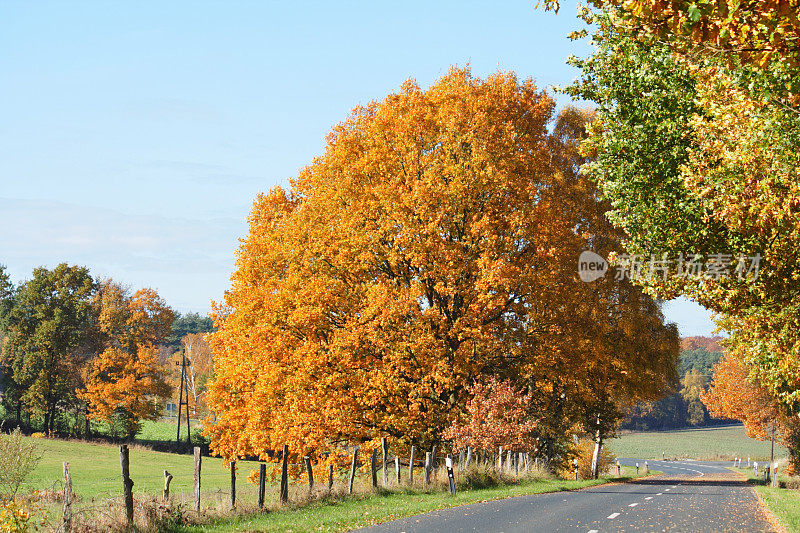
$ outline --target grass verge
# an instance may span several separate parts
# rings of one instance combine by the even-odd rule
[[[762,503],[784,530],[793,533],[800,533],[800,490],[774,487],[766,485],[762,476],[753,477],[751,469],[731,468],[729,469],[747,476],[747,482],[753,485]],[[779,474],[778,481],[787,482],[786,478]]]
[[[335,496],[316,500],[301,506],[273,512],[251,513],[213,520],[207,523],[175,529],[183,533],[240,531],[287,532],[335,532],[346,531],[431,511],[474,503],[525,495],[578,489],[616,481],[625,481],[634,477],[627,475],[620,478],[604,477],[597,480],[583,480],[527,479],[511,484],[506,484],[493,487],[459,491],[454,498],[446,492],[426,492],[417,490],[387,491],[356,496]]]

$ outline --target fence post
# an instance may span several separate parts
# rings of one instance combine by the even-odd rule
[[[196,512],[200,512],[200,498],[201,476],[201,447],[194,447],[194,507]]]
[[[373,488],[377,489],[378,485],[377,478],[377,449],[373,449],[371,457],[371,464],[372,484]]]
[[[383,485],[386,488],[388,484],[388,468],[387,464],[388,458],[388,440],[384,437],[381,438],[382,456],[382,463]]]
[[[309,489],[310,494],[313,489],[314,481],[313,474],[313,470],[311,462],[310,456],[304,456],[304,461],[307,472],[308,477]]]
[[[395,463],[396,477],[396,481],[397,485],[400,485],[401,481],[401,470],[400,461],[399,457],[395,456]]]
[[[63,497],[64,495],[64,502],[62,515],[63,533],[71,533],[72,517],[72,481],[69,466],[69,462],[63,462],[64,486]]]
[[[230,462],[230,496],[231,508],[234,509],[236,508],[236,460]]]
[[[259,474],[258,497],[258,508],[262,510],[264,506],[265,494],[265,488],[266,466],[264,463],[259,463]]]
[[[133,524],[133,497],[132,488],[134,484],[130,477],[129,466],[129,451],[127,445],[120,445],[120,456],[124,495],[124,499],[126,511],[126,524],[130,526]]]
[[[354,447],[352,455],[352,461],[349,480],[349,484],[348,493],[351,494],[353,493],[354,480],[356,472],[357,464],[357,459],[358,447]]]
[[[169,499],[170,491],[170,484],[173,478],[173,476],[166,470],[164,470],[164,487],[162,495],[162,502],[166,503]]]
[[[334,468],[333,463],[329,464],[328,479],[328,493],[332,492],[333,485],[334,481]]]
[[[414,468],[415,450],[415,446],[413,445],[412,444],[410,452],[409,469],[409,484],[413,486],[413,472]]]
[[[280,493],[279,498],[281,504],[284,504],[288,502],[288,455],[289,451],[288,449],[288,445],[284,444],[283,449],[281,471]]]
[[[431,452],[426,452],[425,464],[424,471],[424,488],[427,489],[430,482],[431,459]]]

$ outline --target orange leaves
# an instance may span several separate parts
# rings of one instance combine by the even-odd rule
[[[129,436],[135,435],[139,419],[156,419],[159,415],[153,404],[152,398],[165,397],[169,394],[169,386],[164,382],[163,370],[159,364],[157,350],[151,347],[142,347],[133,353],[114,348],[107,349],[91,361],[87,372],[85,389],[78,392],[78,396],[88,403],[90,412],[93,418],[110,421],[116,415],[122,415]]]
[[[483,450],[494,450],[501,446],[507,450],[524,451],[536,451],[536,440],[533,433],[537,425],[529,413],[532,394],[516,390],[510,382],[490,378],[485,385],[477,384],[467,389],[471,396],[466,405],[469,420],[464,424],[455,422],[443,432],[443,437],[453,441],[457,447],[463,449],[469,446]]]
[[[426,446],[441,440],[441,432],[465,406],[467,385],[490,376],[508,374],[524,380],[559,378],[569,381],[588,357],[602,367],[616,361],[609,352],[576,350],[602,337],[582,331],[592,301],[608,307],[616,294],[579,285],[574,262],[588,241],[574,229],[590,218],[594,229],[603,215],[588,183],[575,172],[579,156],[574,135],[582,135],[585,115],[575,111],[559,123],[557,136],[548,133],[555,103],[529,80],[520,81],[510,73],[498,73],[482,81],[465,69],[454,69],[426,91],[409,81],[398,93],[354,111],[328,135],[325,153],[300,172],[288,193],[278,188],[256,199],[249,220],[251,230],[239,249],[231,287],[216,312],[217,333],[212,336],[215,376],[207,391],[212,414],[207,425],[214,451],[228,458],[251,454],[262,456],[286,444],[299,456],[348,458],[339,452],[348,445],[369,445],[381,437]],[[647,373],[649,395],[663,383]],[[650,354],[648,341],[642,341],[635,355]]]
[[[701,398],[712,416],[730,418],[743,422],[749,436],[763,440],[769,438],[767,432],[770,424],[777,424],[783,417],[778,404],[765,388],[751,381],[747,367],[734,355],[728,353],[714,366],[714,376],[712,386]]]

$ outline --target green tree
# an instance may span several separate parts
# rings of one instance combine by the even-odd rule
[[[800,239],[800,116],[791,101],[791,88],[798,79],[798,71],[780,52],[757,64],[729,56],[706,54],[696,48],[676,47],[674,41],[661,34],[636,33],[624,24],[617,24],[619,11],[611,7],[596,14],[586,13],[596,30],[592,37],[598,51],[590,58],[574,62],[584,71],[581,79],[569,92],[598,103],[597,119],[586,147],[597,159],[583,168],[597,182],[612,205],[611,220],[628,234],[627,253],[644,258],[697,258],[703,272],[663,278],[646,275],[636,281],[653,294],[666,299],[682,294],[717,312],[720,324],[731,332],[730,347],[740,349],[754,376],[791,412],[800,411],[800,303],[796,297],[800,292],[800,256],[796,253]],[[704,266],[714,256],[730,275],[715,279]]]
[[[88,357],[88,334],[93,323],[93,299],[96,286],[87,269],[62,263],[52,270],[42,267],[34,269],[32,278],[20,284],[9,315],[8,338],[3,349],[9,365],[16,394],[18,414],[23,403],[36,414],[43,416],[43,430],[49,433],[54,429],[56,416],[59,409],[71,406],[75,400],[75,390],[80,380],[79,364]]]
[[[180,349],[182,341],[187,335],[192,334],[207,333],[216,331],[212,318],[192,312],[185,314],[177,313],[176,311],[174,320],[172,323],[171,332],[164,340],[165,344],[175,350]]]

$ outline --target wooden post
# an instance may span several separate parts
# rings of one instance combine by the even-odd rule
[[[313,470],[310,457],[305,455],[304,461],[308,477],[309,489],[310,494],[313,489],[314,481],[313,474]]]
[[[231,461],[230,466],[230,496],[231,508],[234,509],[236,508],[236,461]]]
[[[133,524],[133,496],[132,489],[134,484],[130,477],[129,470],[129,451],[127,445],[120,445],[120,456],[124,495],[124,499],[126,511],[126,524],[129,526]]]
[[[284,504],[288,502],[288,456],[289,452],[288,445],[284,444],[283,448],[281,469],[281,473],[280,492],[279,499],[281,504]]]
[[[162,502],[166,503],[169,499],[170,493],[170,484],[173,478],[173,476],[166,470],[164,470],[164,487],[162,495]]]
[[[352,455],[352,460],[350,473],[348,493],[351,494],[353,493],[354,480],[356,472],[357,464],[357,459],[358,447],[354,447]]]
[[[258,508],[262,510],[264,506],[265,494],[265,488],[266,466],[264,463],[259,463],[259,474],[258,497]]]
[[[62,517],[63,533],[70,533],[72,524],[72,501],[73,497],[71,476],[68,462],[63,462],[64,486],[63,494],[64,500]]]
[[[415,446],[413,445],[412,444],[410,452],[409,467],[409,484],[413,486],[413,475],[415,455]]]
[[[332,492],[333,485],[334,481],[334,468],[333,464],[329,464],[328,479],[328,493]]]
[[[194,508],[196,512],[200,512],[200,499],[201,477],[201,447],[194,447]]]
[[[396,477],[396,481],[397,485],[400,485],[401,481],[401,472],[400,461],[399,457],[395,456],[395,463]]]
[[[373,449],[371,457],[371,462],[372,484],[373,488],[377,489],[378,485],[377,478],[377,449]]]
[[[388,440],[384,437],[381,438],[382,456],[382,464],[383,484],[384,488],[388,486],[388,464],[387,466],[388,458]]]
[[[424,488],[427,489],[430,483],[430,474],[432,461],[431,460],[432,452],[426,452],[425,464],[424,471]]]

